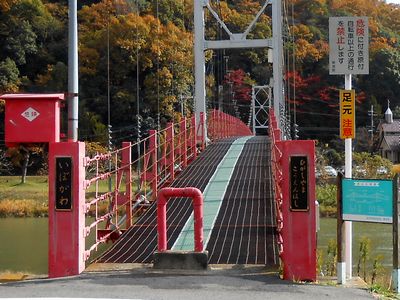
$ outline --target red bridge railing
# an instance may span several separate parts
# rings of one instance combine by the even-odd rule
[[[205,134],[204,117],[202,114],[198,125],[193,117],[189,119],[184,118],[178,123],[168,123],[165,129],[159,131],[149,130],[149,136],[135,143],[126,142],[122,143],[122,148],[105,154],[98,154],[92,157],[85,157],[86,179],[84,184],[86,191],[86,201],[85,210],[87,215],[92,217],[92,221],[85,229],[85,235],[91,239],[86,239],[87,250],[84,255],[87,260],[92,253],[101,244],[110,240],[115,240],[134,223],[138,215],[147,209],[150,204],[157,198],[157,193],[162,187],[167,186],[175,179],[176,175],[189,165],[205,147]],[[209,113],[207,122],[208,136],[212,141],[227,137],[235,136],[252,135],[251,131],[241,120],[218,111],[214,110]]]
[[[269,116],[269,134],[271,142],[271,155],[272,169],[273,187],[275,198],[277,227],[278,237],[279,254],[282,258],[283,250],[284,252],[283,245],[282,231],[283,227],[283,217],[282,208],[283,198],[282,185],[283,175],[281,166],[280,161],[282,157],[282,154],[278,147],[277,148],[276,142],[280,140],[281,135],[281,131],[278,127],[276,118],[273,109],[270,109]]]
[[[160,131],[150,130],[149,136],[136,143],[124,142],[122,148],[105,154],[98,154],[91,158],[87,157],[85,163],[87,177],[85,181],[86,195],[86,213],[94,217],[94,221],[84,229],[87,237],[94,231],[94,242],[85,253],[86,259],[102,243],[116,239],[133,224],[137,216],[146,209],[157,196],[157,191],[174,180],[175,176],[197,157],[198,152],[202,149],[197,147],[196,141],[202,137],[197,135],[194,116],[188,121],[185,117],[178,124],[168,123],[165,129]],[[136,158],[132,160],[132,153]]]
[[[250,128],[239,119],[237,118],[222,112],[218,110],[213,110],[209,113],[208,122],[208,136],[211,140],[215,140],[228,137],[239,136],[248,136],[253,134]]]

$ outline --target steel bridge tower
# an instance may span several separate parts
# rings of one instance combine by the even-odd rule
[[[283,74],[283,50],[282,27],[282,5],[281,0],[266,0],[257,14],[247,28],[244,33],[232,33],[227,27],[220,17],[210,4],[210,0],[194,0],[194,45],[195,67],[195,109],[196,119],[200,121],[200,113],[204,113],[205,117],[207,112],[205,85],[205,51],[211,49],[227,49],[250,48],[260,48],[265,47],[273,49],[273,106],[279,127],[284,128],[282,114],[285,108],[284,101]],[[257,22],[262,13],[265,11],[268,5],[272,5],[272,19],[273,33],[272,38],[266,39],[247,39],[247,36]],[[204,13],[206,9],[208,10],[222,28],[229,36],[229,40],[205,40],[205,22]],[[205,128],[206,132],[207,137],[207,128]]]

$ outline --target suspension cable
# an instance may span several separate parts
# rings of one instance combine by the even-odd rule
[[[291,6],[292,14],[291,12],[292,22],[292,30],[293,52],[293,60],[292,58],[293,67],[293,107],[294,123],[297,124],[296,107],[296,58],[295,54],[296,54],[295,42],[294,25],[295,27],[294,18],[294,5],[292,1]]]
[[[286,120],[285,129],[288,133],[289,137],[290,135],[290,119],[291,115],[290,94],[290,83],[287,74],[289,73],[290,67],[290,51],[287,46],[284,53],[284,69],[286,74],[285,87],[285,92],[286,90],[285,97],[286,101],[285,102],[285,116],[284,116]],[[289,1],[285,0],[283,2],[283,12],[284,16],[283,19],[284,23],[283,30],[285,31],[284,38],[284,42],[287,43],[291,40],[289,35],[290,31],[288,17],[288,2]]]
[[[137,42],[136,51],[136,107],[137,135],[137,146],[138,158],[142,157],[141,156],[140,140],[141,138],[141,126],[140,103],[140,93],[139,89],[140,87],[139,74],[140,76],[139,67],[140,67],[139,62],[139,22],[137,22],[136,25],[136,44]],[[138,191],[141,187],[141,181],[140,177],[141,171],[141,163],[139,158],[138,163],[138,171],[137,169],[138,177],[138,181],[137,185],[138,187]],[[137,18],[139,19],[140,15],[139,2],[140,1],[136,0],[136,8]]]
[[[157,55],[156,59],[157,71],[157,129],[159,132],[161,128],[160,125],[160,40],[159,42],[160,34],[160,28],[159,9],[159,2],[160,1],[156,0],[156,9],[157,29]]]
[[[108,10],[107,31],[107,118],[108,146],[108,150],[110,153],[112,149],[111,144],[112,146],[111,139],[112,139],[111,134],[111,111],[110,113],[111,106],[110,85],[110,7]],[[108,183],[108,191],[111,192],[112,188],[112,182],[111,178],[109,178]],[[111,172],[112,167],[112,163],[110,159],[109,162],[109,166],[108,164],[109,172]]]

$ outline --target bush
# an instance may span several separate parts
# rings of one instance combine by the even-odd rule
[[[326,184],[324,185],[317,185],[316,188],[316,198],[318,201],[320,205],[320,210],[321,216],[326,217],[334,217],[336,216],[337,208],[337,189],[336,185],[330,184]]]
[[[47,201],[45,202],[41,202],[33,200],[0,200],[0,217],[44,217],[48,216],[48,205]]]

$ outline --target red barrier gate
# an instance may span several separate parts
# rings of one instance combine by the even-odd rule
[[[167,250],[167,235],[166,212],[166,205],[168,200],[173,197],[188,197],[193,199],[194,221],[194,236],[195,252],[203,252],[203,196],[200,190],[196,188],[189,187],[187,188],[164,188],[160,190],[158,196],[157,210],[158,226],[157,224],[158,232],[158,251],[162,252]]]

